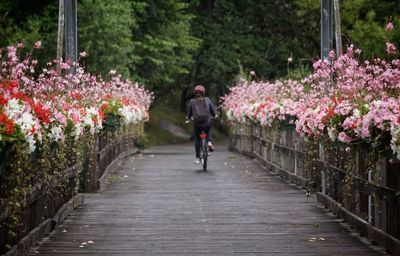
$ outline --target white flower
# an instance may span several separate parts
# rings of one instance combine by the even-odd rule
[[[327,129],[327,130],[329,137],[333,142],[336,141],[337,137],[337,134],[333,128],[332,130],[329,126]]]
[[[361,112],[357,109],[356,108],[353,112],[353,113],[356,118],[360,118],[361,116]]]
[[[82,116],[82,123],[84,126],[89,128],[91,133],[94,134],[95,132],[99,132],[102,128],[102,124],[100,115],[99,114],[98,109],[94,107],[89,107],[91,108],[86,109],[86,115]],[[93,120],[93,119],[94,118],[98,120],[96,124]]]
[[[75,126],[75,130],[73,132],[72,136],[74,136],[75,140],[78,140],[79,139],[81,135],[83,130],[81,124],[82,123],[77,123]]]
[[[49,136],[51,142],[52,141],[64,141],[65,137],[64,133],[61,127],[59,126],[53,126],[50,130]]]
[[[21,116],[17,119],[16,118],[15,122],[20,125],[22,131],[27,135],[34,125],[35,127],[36,121],[33,115],[29,112],[23,112]]]
[[[19,100],[14,98],[14,99],[9,100],[7,106],[5,107],[5,111],[6,115],[10,118],[14,118],[14,116],[16,116],[22,111],[23,107],[23,105],[21,104],[19,104]]]
[[[35,141],[33,136],[27,136],[26,135],[25,140],[28,144],[28,154],[33,153],[35,151],[36,147],[36,141]]]

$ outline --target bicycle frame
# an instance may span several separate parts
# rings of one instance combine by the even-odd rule
[[[200,148],[200,160],[202,164],[203,168],[203,171],[207,171],[207,167],[208,151],[208,144],[207,135],[205,131],[201,131],[198,135],[201,141]],[[186,124],[191,122],[194,120],[190,119],[187,119],[185,122]]]
[[[207,167],[208,149],[207,134],[203,131],[199,134],[200,140],[201,138],[200,153],[200,159],[203,166],[203,171],[207,171]]]

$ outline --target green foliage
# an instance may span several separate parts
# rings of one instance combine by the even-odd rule
[[[188,132],[191,132],[191,126],[184,123],[185,121],[185,114],[182,113],[173,109],[170,104],[160,103],[156,103],[151,107],[150,112],[150,118],[149,122],[145,124],[145,130],[146,134],[144,139],[147,138],[152,138],[147,145],[151,145],[164,144],[170,143],[183,142],[183,140],[161,129],[160,124],[161,119],[168,120],[176,124],[186,128]]]
[[[179,86],[175,83],[182,76],[188,73],[193,62],[193,53],[198,48],[199,40],[190,34],[190,24],[192,16],[187,10],[188,5],[182,1],[172,0],[166,1],[146,1],[141,7],[134,10],[134,14],[138,21],[138,25],[133,31],[133,37],[135,48],[135,61],[131,68],[135,80],[142,82],[150,89],[155,90],[157,96],[170,92],[171,89]]]
[[[274,79],[283,77],[298,78],[303,74],[303,67],[310,67],[314,58],[320,54],[320,1],[310,0],[280,1],[224,0],[215,1],[209,0],[167,0],[163,1],[121,0],[110,1],[92,0],[79,0],[78,5],[78,42],[79,50],[88,52],[88,56],[80,61],[93,73],[107,74],[110,69],[116,69],[125,76],[144,84],[147,88],[155,91],[158,100],[169,94],[179,95],[178,91],[184,91],[182,99],[188,98],[187,91],[196,84],[204,84],[211,95],[224,93],[224,89],[232,84],[239,73],[248,74],[252,69],[257,73],[257,79]],[[363,50],[362,58],[368,59],[372,56],[386,57],[386,40],[400,45],[400,2],[393,0],[355,0],[353,1],[340,1],[342,22],[343,48],[350,44],[354,44]],[[3,0],[0,4],[0,46],[5,46],[23,39],[28,47],[38,40],[42,40],[44,50],[37,52],[39,60],[55,58],[58,14],[58,1]],[[387,34],[384,27],[390,19],[395,23],[395,30]],[[288,68],[288,57],[292,57],[293,61]]]
[[[132,5],[129,0],[116,0],[112,1],[92,0],[82,0],[78,6],[78,38],[80,51],[85,51],[88,55],[84,58],[84,63],[88,71],[98,74],[106,75],[111,69],[115,69],[126,77],[129,77],[129,67],[133,61],[133,54],[134,48],[131,31],[136,25],[136,21],[133,14]]]
[[[309,28],[309,24],[314,16],[309,15],[308,8],[312,1],[301,1],[303,9],[297,8],[296,2],[290,2],[268,1],[256,2],[248,0],[244,1],[222,0],[215,2],[212,8],[200,8],[198,1],[192,1],[192,10],[197,14],[193,26],[194,35],[202,39],[202,44],[197,54],[197,60],[192,70],[192,82],[203,84],[210,89],[212,93],[232,84],[236,77],[241,72],[247,73],[252,70],[257,74],[257,79],[272,79],[287,75],[288,67],[288,57],[293,56],[294,61],[291,65],[291,69],[306,64],[301,62],[300,58],[310,58],[315,55],[315,49],[319,43],[318,35],[314,30]],[[299,19],[292,19],[298,14]],[[305,34],[303,27],[308,29]]]
[[[145,134],[141,135],[141,136],[137,138],[136,145],[139,149],[139,150],[143,150],[148,148],[150,145],[151,141],[147,135]]]
[[[373,56],[370,55],[386,56],[385,33],[384,24],[378,24],[376,21],[376,13],[372,10],[367,12],[364,20],[358,19],[353,22],[351,28],[347,30],[348,37],[350,37],[345,41],[348,41],[348,44],[352,43],[356,45],[357,47],[362,49],[365,53],[365,58],[370,60]],[[354,17],[350,18],[354,20]]]
[[[400,40],[398,29],[400,14],[400,2],[391,0],[382,1],[378,0],[353,0],[351,1],[340,1],[342,39],[344,51],[348,45],[353,44],[358,48],[363,50],[363,58],[368,59],[374,56],[383,57],[387,57],[385,42],[388,40],[398,45]],[[293,30],[294,35],[298,35],[302,46],[305,47],[307,54],[302,57],[307,58],[314,57],[319,55],[320,17],[320,1],[304,0],[296,0],[296,20],[299,25],[297,31]],[[385,30],[385,26],[389,20],[393,20],[395,24],[395,30],[389,35]],[[308,45],[306,45],[307,39],[310,39]],[[314,50],[308,48],[311,44]]]
[[[39,62],[45,63],[50,59],[54,59],[56,55],[56,40],[58,11],[58,4],[54,3],[51,1],[42,1],[39,3],[32,3],[31,1],[17,0],[19,1],[5,0],[0,5],[0,47],[3,47],[14,44],[18,42],[24,42],[27,51],[30,51],[36,41],[41,40],[43,48],[47,51],[36,51],[35,56],[34,57],[40,60]]]

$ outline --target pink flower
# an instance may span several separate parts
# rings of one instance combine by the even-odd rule
[[[250,76],[256,76],[256,75],[255,71],[250,71]]]
[[[88,54],[84,51],[79,54],[81,57],[84,57]]]
[[[57,110],[55,108],[54,113],[54,115],[55,119],[61,123],[62,125],[66,126],[67,124],[67,119],[64,114],[63,114]]]
[[[336,57],[336,55],[334,51],[333,50],[329,52],[329,59],[334,60]]]
[[[393,43],[387,42],[386,45],[386,50],[388,54],[392,54],[396,53],[397,49]]]
[[[339,133],[338,138],[339,141],[346,143],[350,143],[353,139],[344,132],[340,132],[342,133]]]
[[[36,43],[35,41],[34,48],[39,49],[41,48],[42,44],[42,42],[41,41],[37,41]]]
[[[67,63],[62,62],[60,65],[61,69],[70,69],[70,65]]]
[[[394,29],[394,26],[392,22],[389,22],[386,26],[386,30],[390,32],[391,31]]]
[[[366,138],[370,137],[370,135],[369,128],[367,127],[363,127],[361,130],[361,136],[362,138]]]

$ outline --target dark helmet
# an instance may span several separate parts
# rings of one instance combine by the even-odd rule
[[[194,92],[196,94],[204,94],[205,92],[205,88],[201,85],[197,85],[196,87],[195,85]]]

